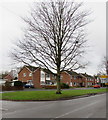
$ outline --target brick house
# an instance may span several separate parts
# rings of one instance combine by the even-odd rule
[[[95,80],[94,81],[94,85],[97,84],[101,84],[101,81],[99,76],[94,76]]]
[[[7,81],[11,81],[15,78],[11,75],[9,74],[6,75],[2,78],[5,79]]]
[[[61,82],[68,84],[70,86],[75,87],[79,86],[80,87],[84,86],[84,81],[83,77],[79,74],[73,71],[63,71],[61,74]]]
[[[29,66],[24,66],[20,71],[18,74],[18,80],[19,80],[25,83],[30,83],[34,84],[34,87],[37,88],[41,88],[46,85],[54,85],[55,83],[55,81],[53,73],[49,70],[37,67]]]
[[[85,73],[81,73],[79,74],[83,77],[84,81],[84,86],[87,87],[93,86],[95,83],[95,78],[92,76]]]
[[[94,77],[91,76],[85,73],[86,74],[79,73],[79,74],[73,71],[63,71],[61,74],[61,82],[68,84],[69,86],[76,87],[86,87],[94,85],[94,79],[95,81]]]
[[[49,70],[37,67],[29,66],[24,66],[20,71],[18,74],[18,80],[19,80],[26,83],[33,83],[35,88],[41,88],[47,85],[56,85],[56,82],[54,74]],[[94,77],[85,73],[86,74],[82,73],[78,73],[73,71],[62,71],[61,74],[61,83],[65,83],[69,85],[69,86],[76,87],[86,87],[94,85],[96,80]]]

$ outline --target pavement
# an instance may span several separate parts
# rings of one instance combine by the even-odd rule
[[[2,112],[2,117],[5,118],[54,118],[50,120],[56,120],[58,118],[106,118],[106,92],[105,94],[101,94],[93,96],[76,99],[67,100],[59,101],[52,101],[30,102],[26,102],[4,101],[0,101],[1,104],[2,102],[2,108],[0,109]]]

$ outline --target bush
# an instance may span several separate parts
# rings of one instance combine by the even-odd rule
[[[65,83],[61,83],[61,87],[62,89],[65,88],[69,88],[69,85]]]
[[[5,85],[6,87],[10,87],[11,86],[11,82],[7,81],[6,80]]]
[[[56,89],[57,87],[58,86],[50,85],[45,85],[47,86],[43,86],[43,88],[48,89]]]
[[[23,86],[27,84],[27,82],[23,82]]]
[[[24,85],[23,84],[21,81],[15,81],[14,84],[14,86],[20,87]]]

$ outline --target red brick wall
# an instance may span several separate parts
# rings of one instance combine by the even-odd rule
[[[50,75],[50,80],[55,80],[54,76],[51,74]]]
[[[92,86],[94,83],[94,79],[90,80],[89,78],[87,81],[87,86]],[[91,85],[88,85],[89,82]]]
[[[80,86],[82,84],[82,86],[85,86],[86,87],[86,78],[83,77],[78,77],[74,79],[74,77],[72,77],[67,73],[66,72],[63,72],[61,73],[61,81],[62,83],[66,83],[67,84],[68,83],[69,86],[70,86],[70,82],[72,82],[72,85],[74,87]],[[73,84],[76,83],[76,85]],[[80,84],[80,83],[82,83]]]
[[[71,79],[69,74],[65,72],[62,72],[61,75],[61,83],[66,83],[67,85],[67,82],[69,86],[70,84]]]
[[[84,87],[87,87],[87,83],[86,78],[82,77],[82,81],[84,84],[83,83]]]
[[[22,81],[23,82],[27,82],[28,80],[32,80],[32,76],[29,76],[30,72],[25,66],[19,73],[18,76],[18,80]],[[23,73],[26,73],[26,76],[24,77]]]
[[[13,79],[14,78],[10,75],[7,75],[3,78],[9,81],[12,81]]]
[[[41,74],[40,69],[37,69],[33,74],[33,83],[35,88],[42,88],[42,85],[41,87],[40,82]]]
[[[78,77],[77,76],[74,80],[74,77],[72,77],[71,81],[72,83],[73,88],[74,87],[78,86],[82,86],[80,85],[83,84],[83,79]],[[76,83],[76,85],[73,84]]]
[[[40,85],[41,75],[41,69],[40,68],[34,71],[33,76],[29,76],[29,75],[31,72],[25,67],[19,72],[18,76],[18,80],[22,81],[23,82],[27,82],[29,80],[33,80],[34,87],[37,88],[41,88],[44,86]],[[51,81],[53,78],[51,74],[50,77]],[[24,75],[22,74],[26,73],[26,74],[25,78]],[[46,75],[44,76],[46,77]],[[45,79],[46,79],[47,78],[45,78]]]
[[[98,81],[100,80],[94,79],[94,80],[94,85],[100,82]]]

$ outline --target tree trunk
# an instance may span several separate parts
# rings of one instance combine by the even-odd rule
[[[56,94],[61,94],[61,90],[60,77],[60,72],[58,72],[56,77],[57,85],[57,89]]]

